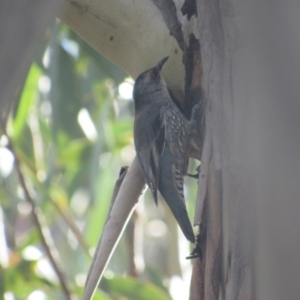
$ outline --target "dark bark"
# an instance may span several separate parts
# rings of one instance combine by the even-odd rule
[[[194,14],[197,18],[197,5],[196,0],[185,0],[185,1],[181,9],[181,11],[183,15],[187,15],[187,18],[189,21]]]

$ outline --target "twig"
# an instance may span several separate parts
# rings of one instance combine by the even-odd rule
[[[62,218],[66,223],[69,227],[72,232],[76,238],[78,242],[89,257],[90,258],[92,258],[92,256],[89,251],[89,247],[82,233],[74,221],[72,217],[69,212],[65,209],[62,208],[54,199],[50,198],[51,203],[52,203]]]
[[[43,220],[42,222],[43,217],[40,210],[36,205],[34,201],[31,197],[25,183],[24,177],[21,170],[20,166],[20,162],[14,150],[11,140],[9,139],[8,147],[11,151],[14,157],[15,161],[15,165],[18,175],[19,181],[24,193],[26,201],[31,205],[32,211],[32,218],[36,228],[40,236],[41,241],[56,274],[59,280],[62,289],[66,299],[71,300],[71,294],[69,290],[64,276],[57,263],[58,258],[58,254],[55,249],[49,232],[47,228],[43,224]]]

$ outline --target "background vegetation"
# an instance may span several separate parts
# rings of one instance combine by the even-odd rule
[[[93,252],[98,242],[110,203],[112,191],[121,166],[129,165],[135,155],[132,132],[133,124],[133,104],[130,93],[134,82],[124,72],[101,56],[63,24],[57,21],[46,33],[44,41],[31,66],[23,86],[16,96],[15,105],[7,122],[7,134],[2,136],[0,147],[0,266],[0,299],[62,299],[66,297],[41,239],[38,227],[33,217],[31,200],[36,204],[35,210],[43,226],[43,232],[60,270],[67,289],[75,300],[80,297]],[[156,207],[146,191],[139,204],[114,254],[94,299],[183,299],[187,297],[191,264],[185,258],[189,253],[188,243],[177,229],[176,223],[162,201]],[[187,179],[186,195],[190,218],[193,214],[196,185],[194,179]],[[22,186],[23,177],[26,187]]]

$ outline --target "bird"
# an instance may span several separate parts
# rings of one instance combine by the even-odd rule
[[[165,57],[158,62],[155,66],[145,71],[138,76],[135,82],[133,93],[135,115],[134,124],[134,142],[138,160],[143,178],[151,191],[155,203],[157,206],[157,190],[162,195],[177,221],[184,235],[191,243],[195,243],[195,238],[192,226],[187,213],[183,189],[184,180],[183,177],[187,174],[188,162],[188,152],[190,145],[190,138],[195,122],[195,115],[199,106],[197,105],[193,108],[191,120],[187,120],[172,100],[165,81],[161,73],[162,68],[169,57]]]

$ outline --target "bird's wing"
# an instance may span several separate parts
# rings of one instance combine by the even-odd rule
[[[160,170],[160,162],[163,154],[165,143],[165,124],[163,111],[161,107],[152,107],[144,110],[138,113],[135,119],[134,128],[134,133],[135,145],[139,162],[143,176],[152,193],[155,202],[157,205],[157,192]]]

